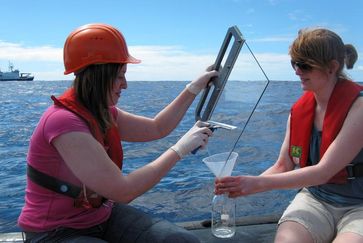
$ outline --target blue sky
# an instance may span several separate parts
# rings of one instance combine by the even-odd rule
[[[128,66],[127,80],[191,80],[202,72],[206,66],[213,63],[229,26],[237,25],[247,42],[268,76],[272,80],[298,80],[289,63],[288,48],[300,28],[317,26],[329,28],[339,34],[345,43],[354,44],[360,57],[353,70],[349,70],[348,74],[355,80],[363,81],[363,38],[362,23],[363,1],[359,0],[342,1],[338,0],[193,0],[105,0],[101,1],[87,0],[64,0],[60,1],[38,0],[14,0],[10,1],[2,0],[0,4],[0,69],[6,71],[10,60],[21,72],[32,72],[37,80],[71,80],[73,75],[63,75],[63,67],[62,50],[64,42],[69,33],[80,25],[91,23],[107,23],[115,26],[123,33],[129,46],[129,50],[132,55],[142,60],[141,64]],[[261,74],[257,69],[249,68],[248,54],[244,46],[231,77],[240,80],[260,80]]]

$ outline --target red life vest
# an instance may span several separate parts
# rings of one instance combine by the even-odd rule
[[[301,168],[307,166],[311,133],[314,121],[316,103],[313,92],[307,91],[303,95],[292,107],[290,121],[290,140],[289,151],[290,157],[295,163],[299,163]],[[323,123],[322,134],[322,139],[320,147],[320,160],[329,146],[334,140],[338,134],[352,105],[363,89],[363,87],[349,80],[340,80],[335,86],[333,91],[329,99],[328,104]],[[334,183],[339,184],[347,182],[347,172],[345,168],[330,179],[328,183]]]
[[[76,100],[74,89],[71,88],[65,92],[62,96],[57,99],[53,96],[51,97],[55,105],[62,107],[74,113],[83,119],[87,123],[90,130],[95,139],[102,145],[113,162],[122,170],[123,153],[119,131],[114,121],[109,129],[108,127],[104,135],[102,132],[97,121],[91,113],[82,105]],[[30,179],[37,184],[57,193],[74,198],[74,206],[78,208],[97,208],[101,206],[106,199],[96,193],[88,188],[86,188],[84,184],[80,187],[58,179],[39,171],[35,168],[29,165],[28,164],[27,174]]]
[[[97,141],[102,144],[112,161],[122,170],[123,152],[119,132],[116,124],[112,124],[111,128],[108,128],[105,134],[103,134],[99,126],[97,121],[91,113],[76,99],[74,89],[69,89],[61,96],[58,99],[53,96],[51,97],[54,102],[54,104],[60,106],[69,110],[77,115],[82,118],[86,122],[89,127],[92,134]]]

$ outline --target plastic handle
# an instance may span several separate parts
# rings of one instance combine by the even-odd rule
[[[223,58],[225,55],[230,42],[233,36],[234,37],[234,41],[227,58],[225,63],[220,72],[219,76],[212,79],[208,85],[204,90],[200,100],[197,106],[195,114],[195,121],[200,120],[205,121],[209,120],[212,114],[226,83],[241,49],[245,41],[242,36],[242,35],[237,26],[231,26],[228,30],[218,55],[214,64],[214,69],[219,70],[221,66]],[[206,101],[211,88],[213,88],[212,94],[205,109],[203,114],[201,115],[202,110]]]
[[[191,152],[193,155],[197,153],[197,152],[201,147],[200,145],[199,147],[195,149]],[[208,128],[213,132],[218,128],[216,127],[211,126],[211,127]]]

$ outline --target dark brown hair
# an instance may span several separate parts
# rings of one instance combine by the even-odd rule
[[[76,77],[73,83],[73,86],[75,90],[76,96],[80,103],[86,107],[92,114],[98,122],[102,131],[105,132],[108,127],[112,124],[112,119],[109,112],[109,97],[113,88],[113,84],[117,77],[119,69],[122,67],[122,64],[114,63],[108,64],[96,64],[90,65],[76,74]]]
[[[299,31],[298,35],[290,47],[289,52],[292,60],[308,64],[315,68],[322,69],[328,69],[331,61],[336,60],[339,64],[339,68],[337,72],[337,77],[342,78],[347,78],[347,75],[343,71],[344,65],[345,63],[348,69],[352,68],[358,56],[354,47],[351,44],[345,45],[340,37],[332,31],[322,28],[307,28]]]

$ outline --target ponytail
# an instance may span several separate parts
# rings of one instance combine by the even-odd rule
[[[352,69],[354,65],[357,60],[358,56],[358,54],[354,46],[350,44],[345,44],[345,55],[344,62],[346,66],[347,69]]]

